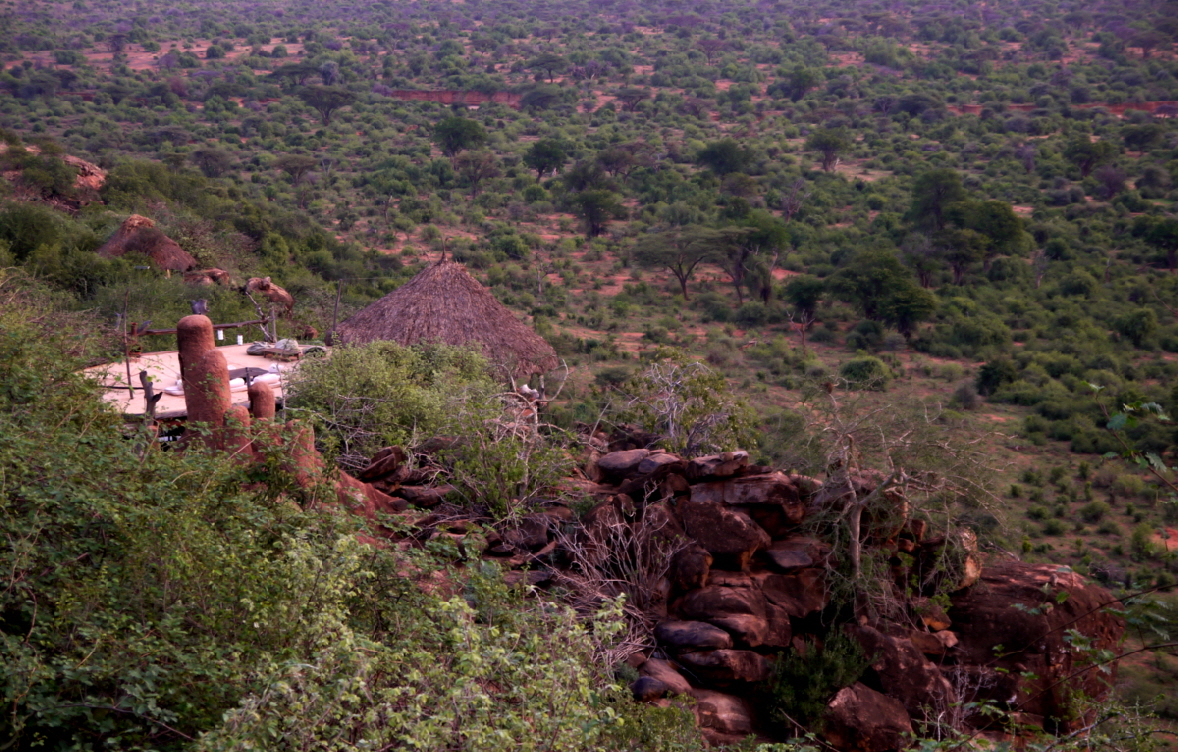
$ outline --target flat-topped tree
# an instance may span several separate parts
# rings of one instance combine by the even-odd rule
[[[552,139],[542,139],[532,144],[523,157],[524,164],[537,171],[537,180],[541,179],[544,174],[560,169],[568,159],[568,154],[561,143]]]
[[[808,150],[820,152],[821,156],[821,163],[824,171],[831,172],[837,166],[840,155],[850,149],[851,141],[841,130],[824,128],[813,133],[807,140],[805,145]]]
[[[618,101],[622,103],[625,109],[630,112],[634,112],[642,101],[648,99],[650,95],[646,90],[633,87],[628,87],[617,93],[616,97]]]
[[[299,91],[298,95],[306,104],[319,112],[323,126],[329,125],[332,115],[338,110],[354,103],[356,97],[354,93],[341,87],[333,86],[308,86]]]
[[[719,256],[720,231],[698,226],[691,226],[663,232],[648,234],[640,238],[633,251],[633,259],[640,267],[653,269],[666,268],[678,280],[684,300],[689,300],[688,283],[701,263],[715,260]]]
[[[527,63],[527,67],[532,70],[543,71],[546,75],[547,80],[551,83],[555,74],[564,71],[568,66],[567,60],[563,57],[554,53],[543,53]]]
[[[482,125],[476,121],[458,116],[452,116],[439,121],[435,126],[433,132],[433,139],[446,156],[452,158],[462,151],[479,147],[486,141],[486,132]]]
[[[618,195],[612,191],[599,189],[585,191],[576,195],[572,200],[578,212],[585,221],[587,237],[596,237],[604,232],[606,226],[610,220],[625,218],[628,214]]]

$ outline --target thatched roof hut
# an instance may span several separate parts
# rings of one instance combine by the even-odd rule
[[[341,343],[364,343],[380,340],[391,340],[406,346],[431,342],[457,346],[477,344],[488,359],[516,379],[544,373],[557,367],[559,360],[553,348],[529,326],[521,321],[458,263],[443,260],[430,265],[409,282],[358,312],[340,324],[334,338]]]
[[[119,257],[127,253],[134,252],[142,253],[150,258],[154,265],[161,269],[176,271],[187,271],[193,269],[198,265],[196,259],[184,250],[173,240],[156,228],[152,220],[137,214],[132,214],[105,244],[96,250],[99,255],[109,258]]]

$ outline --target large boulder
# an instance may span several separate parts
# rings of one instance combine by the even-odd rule
[[[831,550],[829,546],[814,538],[802,536],[792,536],[786,539],[774,541],[764,553],[770,564],[780,572],[791,572],[804,568],[822,566],[828,562]]]
[[[712,501],[740,508],[756,521],[772,535],[784,535],[789,529],[799,525],[806,513],[806,501],[801,491],[787,474],[780,473],[767,473],[759,475],[748,475],[707,483],[696,483],[691,489],[691,501]]]
[[[679,500],[679,513],[688,534],[704,549],[730,567],[746,570],[754,553],[769,546],[771,540],[768,534],[747,515],[716,501],[697,500],[693,497]]]
[[[928,715],[949,710],[958,700],[955,689],[941,672],[910,639],[886,635],[869,626],[860,626],[848,630],[851,636],[859,642],[887,695],[902,702],[911,717],[928,720]]]
[[[765,681],[770,677],[771,665],[765,657],[756,652],[741,650],[723,649],[719,650],[684,653],[678,657],[678,661],[688,673],[710,684],[725,686],[737,683],[749,683]]]
[[[800,569],[793,574],[773,574],[763,575],[760,579],[761,589],[767,601],[783,608],[790,616],[802,618],[826,607],[828,600],[828,595],[824,571],[816,568]]]
[[[654,635],[658,641],[677,650],[730,649],[733,645],[732,635],[722,629],[705,622],[695,621],[669,620],[660,623],[655,629]]]
[[[1075,726],[1073,697],[1078,693],[1101,700],[1108,695],[1115,679],[1115,663],[1111,675],[1099,670],[1081,671],[1090,664],[1089,653],[1069,643],[1069,633],[1074,630],[1084,637],[1092,651],[1113,650],[1124,634],[1125,620],[1111,610],[1121,606],[1105,588],[1089,583],[1067,567],[1007,561],[986,565],[976,586],[955,595],[949,613],[957,639],[958,662],[986,668],[986,676],[978,676],[978,698],[1011,703],[1018,712],[1059,719],[1062,732]]]
[[[697,689],[692,692],[696,702],[696,709],[700,725],[707,729],[712,729],[723,734],[743,736],[752,732],[752,709],[746,700],[735,696],[709,690]]]
[[[690,590],[703,587],[707,584],[710,568],[713,562],[713,556],[696,543],[691,543],[673,556],[669,567],[668,576],[675,587],[682,591]]]
[[[747,467],[749,463],[749,454],[745,451],[736,451],[698,457],[691,460],[686,469],[686,475],[689,480],[694,482],[731,477]]]
[[[656,679],[666,686],[669,694],[682,695],[688,695],[694,692],[690,684],[675,667],[665,660],[650,658],[643,663],[639,668],[640,675]]]
[[[831,745],[845,752],[888,752],[905,748],[908,743],[906,738],[912,734],[911,721],[902,703],[873,690],[860,683],[856,683],[839,691],[828,704],[824,717],[823,734]]]
[[[603,479],[607,481],[616,483],[638,474],[638,466],[652,453],[646,449],[634,449],[630,450],[611,452],[598,458],[596,462],[597,467]]]

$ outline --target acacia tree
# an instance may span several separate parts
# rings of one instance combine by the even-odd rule
[[[720,52],[725,50],[728,46],[726,41],[718,39],[703,39],[698,42],[696,46],[705,56],[708,66],[714,65],[715,58]]]
[[[919,286],[908,284],[896,290],[885,300],[881,312],[885,321],[894,327],[909,343],[918,324],[929,319],[937,309],[937,300],[934,294]]]
[[[452,158],[462,151],[479,147],[486,141],[486,132],[482,125],[476,121],[458,116],[451,116],[440,121],[434,126],[433,137],[435,142],[447,157]]]
[[[730,138],[710,143],[697,155],[696,162],[709,168],[719,175],[725,175],[735,172],[743,172],[752,159],[752,153],[743,148],[734,140]]]
[[[354,103],[357,96],[349,90],[336,86],[308,86],[298,92],[298,96],[309,106],[319,112],[323,127],[329,125],[331,118],[336,111]]]
[[[319,163],[316,159],[308,155],[288,154],[280,157],[275,161],[275,166],[290,176],[293,186],[297,189],[301,186],[311,172]],[[299,208],[305,208],[306,198],[306,190],[299,190]]]
[[[738,224],[722,229],[720,237],[723,249],[720,260],[736,291],[739,305],[744,303],[744,288],[749,274],[758,264],[762,264],[770,275],[778,254],[790,236],[782,222],[764,210],[750,211]],[[762,263],[767,254],[773,254],[772,262]]]
[[[564,165],[568,158],[567,152],[561,143],[553,139],[542,139],[532,144],[523,157],[524,164],[537,171],[537,181],[541,180],[544,174],[558,170]]]
[[[534,70],[542,70],[546,75],[547,79],[551,84],[555,73],[560,72],[566,69],[568,65],[567,59],[555,53],[544,53],[533,59],[527,63],[527,68]]]
[[[908,217],[918,225],[937,232],[945,226],[945,213],[948,205],[966,200],[966,192],[960,176],[956,171],[949,168],[938,168],[924,173],[915,180],[911,192],[912,198]]]
[[[649,98],[650,94],[646,90],[634,87],[630,87],[620,90],[616,95],[616,99],[623,104],[625,110],[631,112],[635,112],[639,104]]]
[[[498,161],[490,151],[468,151],[455,157],[454,164],[456,171],[465,178],[471,186],[471,196],[474,197],[478,195],[480,185],[484,180],[500,176]]]
[[[196,150],[192,154],[191,159],[206,177],[213,178],[219,177],[227,171],[232,164],[232,156],[227,150],[219,148],[204,148]]]
[[[591,238],[596,237],[602,233],[610,220],[615,219],[624,219],[628,214],[618,195],[611,191],[602,189],[592,189],[575,195],[572,200],[575,207],[585,222],[587,236]]]
[[[642,268],[666,268],[678,280],[684,300],[688,300],[688,283],[699,265],[715,259],[717,255],[717,241],[718,231],[697,226],[692,226],[643,236],[634,247],[632,258]]]
[[[986,237],[974,230],[950,227],[937,235],[936,243],[940,250],[940,257],[952,268],[955,285],[963,285],[965,274],[971,264],[985,260],[987,243]]]
[[[1081,135],[1070,142],[1063,152],[1064,156],[1079,168],[1082,177],[1087,177],[1094,168],[1109,161],[1116,155],[1117,149],[1113,144],[1107,141],[1092,142],[1086,135]]]
[[[1167,265],[1173,275],[1178,269],[1178,219],[1172,218],[1167,218],[1153,225],[1147,232],[1145,238],[1149,243],[1165,253]]]
[[[806,149],[819,152],[821,156],[821,163],[824,171],[830,172],[838,165],[839,155],[848,150],[852,144],[849,139],[841,130],[824,128],[813,133],[807,140],[805,145]]]

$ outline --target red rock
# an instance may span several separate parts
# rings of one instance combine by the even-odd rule
[[[805,506],[801,495],[788,476],[778,471],[762,475],[753,475],[694,485],[692,489],[692,499],[698,501],[712,501],[730,505],[752,506],[757,505],[776,505],[783,509],[787,519],[794,525],[798,524],[803,520],[805,513]]]
[[[620,481],[636,475],[639,465],[652,453],[644,448],[624,451],[611,452],[600,457],[597,461],[598,468],[605,480]]]
[[[668,662],[664,660],[651,658],[645,661],[639,668],[639,673],[644,676],[649,676],[660,681],[667,686],[670,694],[687,695],[692,694],[692,688],[689,682]]]
[[[746,514],[731,509],[722,504],[712,501],[698,501],[694,498],[685,499],[679,501],[679,513],[687,532],[700,546],[715,556],[723,556],[729,564],[741,569],[747,568],[753,553],[768,546],[771,542],[769,535]]]
[[[404,450],[400,447],[393,446],[382,449],[374,455],[369,465],[360,471],[357,476],[359,479],[369,482],[385,478],[398,472],[406,461],[407,456]]]
[[[793,574],[772,574],[764,576],[761,581],[761,589],[767,600],[781,607],[792,616],[800,618],[826,607],[828,597],[823,570],[811,568],[800,570]]]
[[[729,478],[749,465],[749,453],[744,451],[736,451],[698,457],[691,460],[686,469],[686,475],[687,479],[694,482],[706,479]]]
[[[795,570],[810,567],[818,566],[825,562],[830,551],[829,547],[812,538],[798,536],[782,540],[774,541],[764,554],[776,568],[784,572],[791,572]]]
[[[678,610],[686,617],[698,620],[709,620],[733,615],[742,614],[765,617],[765,598],[759,590],[752,588],[733,588],[711,585],[690,592],[678,603]]]
[[[401,486],[396,493],[409,504],[423,508],[431,508],[438,505],[446,495],[455,490],[453,486],[447,485],[440,486]]]
[[[724,649],[733,647],[733,641],[728,632],[705,622],[696,621],[668,620],[657,625],[654,632],[655,638],[661,643],[679,650],[691,650]]]
[[[940,657],[945,656],[949,649],[957,644],[956,636],[947,631],[934,633],[916,630],[909,630],[908,638],[916,648],[927,656]],[[942,638],[941,635],[949,635],[951,639]]]
[[[931,631],[938,631],[947,629],[952,625],[952,621],[940,605],[926,598],[913,598],[910,604],[913,612]]]
[[[667,685],[659,680],[648,676],[643,676],[629,685],[633,696],[636,701],[645,702],[651,702],[655,700],[661,699],[667,694],[669,689]]]
[[[845,752],[890,752],[908,747],[907,737],[912,734],[911,721],[905,708],[899,701],[881,694],[861,684],[857,683],[839,691],[827,706],[824,718],[823,735],[831,745]]]
[[[953,595],[953,605],[948,612],[958,638],[958,662],[1002,669],[1004,678],[979,696],[1004,702],[1017,692],[1020,712],[1065,719],[1063,731],[1074,727],[1072,698],[1077,691],[1099,700],[1107,697],[1115,676],[1096,670],[1077,673],[1086,665],[1082,654],[1066,642],[1067,633],[1074,629],[1086,638],[1095,651],[1115,649],[1124,633],[1124,619],[1110,611],[1121,606],[1106,589],[1089,583],[1068,568],[1051,565],[1032,565],[1013,560],[987,565],[977,586]],[[1002,645],[1002,657],[995,657],[995,647]],[[1033,679],[1022,672],[1034,673]]]
[[[369,484],[364,483],[345,473],[340,472],[337,484],[337,498],[340,503],[355,512],[361,514],[369,519],[376,519],[377,513],[390,514],[402,511],[407,507],[405,500],[391,497],[379,491]]]
[[[978,551],[976,535],[970,529],[963,529],[948,537],[940,537],[926,541],[918,548],[912,570],[905,578],[915,577],[925,595],[935,591],[953,591],[970,587],[978,581],[982,571]]]
[[[685,469],[686,465],[682,459],[675,455],[663,452],[655,452],[650,454],[639,463],[636,469],[637,476],[649,477],[661,472],[665,473],[672,469]]]
[[[674,587],[682,591],[704,587],[707,583],[713,558],[710,554],[697,544],[692,543],[674,555],[669,566],[668,575]]]
[[[951,708],[959,699],[951,684],[934,664],[929,661],[910,639],[886,635],[869,626],[859,626],[848,629],[849,634],[859,642],[877,675],[884,691],[890,697],[899,700],[906,708],[911,718],[927,719],[926,713],[935,713]]]
[[[692,692],[696,702],[696,710],[701,726],[718,731],[724,734],[739,735],[746,735],[752,731],[752,710],[748,702],[741,698],[709,690],[697,689]]]
[[[678,662],[690,673],[710,683],[725,685],[742,682],[747,683],[764,681],[770,676],[771,668],[769,661],[763,656],[756,652],[741,650],[723,649],[719,650],[685,653],[678,657]]]

